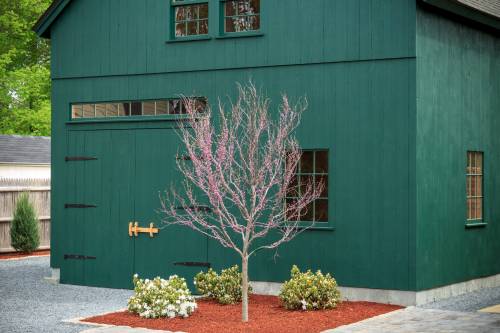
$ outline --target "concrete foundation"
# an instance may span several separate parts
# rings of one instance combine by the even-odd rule
[[[344,299],[351,301],[367,301],[405,306],[420,305],[447,298],[486,288],[500,287],[500,274],[492,276],[485,277],[432,289],[417,292],[413,291],[390,290],[346,287],[339,287]],[[278,295],[282,283],[251,281],[254,293],[265,295]]]
[[[58,284],[60,280],[60,269],[58,268],[51,268],[51,276],[48,277],[44,277],[44,280],[50,283],[54,284]]]

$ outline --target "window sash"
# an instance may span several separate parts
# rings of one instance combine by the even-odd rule
[[[71,119],[74,120],[84,119],[125,117],[138,116],[145,117],[171,115],[183,115],[187,113],[182,99],[162,99],[160,100],[126,101],[114,102],[84,103],[75,103],[71,104]],[[192,97],[195,101],[195,106],[198,113],[203,113],[207,106],[207,99],[204,97]],[[140,108],[136,107],[140,102]],[[137,114],[132,114],[134,110]],[[147,108],[145,113],[145,105]]]
[[[467,154],[466,181],[466,189],[467,221],[481,221],[484,217],[484,153],[477,151],[468,151]]]
[[[222,21],[222,31],[227,34],[240,33],[251,32],[255,32],[260,30],[261,26],[260,17],[261,19],[260,0],[259,3],[259,9],[257,12],[253,12],[249,13],[247,12],[239,13],[239,8],[237,5],[234,9],[234,13],[228,14],[227,5],[233,1],[238,2],[237,0],[221,0],[220,3],[222,7],[221,10],[223,20]],[[234,31],[229,31],[227,28],[228,21],[241,20],[242,18],[245,23],[242,27],[237,28],[233,25]],[[249,26],[248,19],[253,18],[258,20],[255,28]],[[246,0],[249,2],[252,0]],[[245,0],[240,1],[245,2]]]
[[[285,204],[286,206],[286,202],[295,200],[301,197],[301,181],[302,177],[312,177],[314,186],[317,184],[316,179],[324,177],[326,181],[325,189],[326,195],[318,197],[316,200],[311,203],[311,207],[312,211],[306,214],[312,218],[307,220],[299,217],[299,220],[304,222],[327,223],[330,218],[329,215],[329,193],[328,189],[329,177],[328,178],[329,172],[316,172],[317,167],[316,164],[317,157],[317,153],[322,152],[327,152],[327,165],[328,163],[328,150],[319,149],[317,150],[303,150],[303,152],[313,152],[312,160],[313,158],[312,172],[302,172],[302,156],[299,161],[296,172],[293,174],[296,178],[296,193],[290,193],[296,195],[286,195]],[[326,220],[321,221],[317,219],[318,215],[317,206],[325,203],[326,200]],[[330,166],[327,166],[328,171]]]
[[[187,0],[185,1],[174,0],[171,2],[172,10],[172,36],[175,38],[188,38],[194,36],[204,36],[208,35],[209,31],[209,16],[210,8],[208,0],[198,1]],[[177,10],[183,7],[195,7],[195,14],[192,18],[177,19]],[[200,10],[202,5],[206,5],[207,11],[207,16],[202,18],[200,15]],[[195,33],[191,33],[190,25],[195,23],[196,27]],[[202,29],[204,24],[206,24],[206,28]],[[177,30],[179,26],[182,30]],[[177,32],[181,31],[182,33]]]

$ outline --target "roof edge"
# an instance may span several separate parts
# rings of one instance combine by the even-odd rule
[[[70,0],[54,0],[52,3],[44,13],[38,20],[35,24],[32,29],[39,37],[41,37],[50,39],[50,27],[52,24],[64,9],[70,2]]]
[[[500,18],[494,15],[463,3],[464,2],[445,0],[419,0],[428,4],[454,14],[465,18],[469,20],[474,21],[494,29],[497,31],[500,31]]]

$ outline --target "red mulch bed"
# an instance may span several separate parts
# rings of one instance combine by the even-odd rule
[[[41,251],[36,251],[30,254],[20,252],[6,253],[0,253],[0,260],[18,258],[20,258],[32,256],[43,256],[50,255],[50,250],[39,250]]]
[[[363,320],[375,316],[402,308],[398,306],[367,302],[344,302],[335,309],[331,310],[311,311],[289,311],[281,307],[278,297],[272,296],[250,295],[249,323],[241,323],[241,304],[233,305],[220,305],[211,300],[199,300],[197,310],[189,318],[159,319],[144,319],[127,311],[103,315],[82,320],[88,322],[121,326],[139,327],[152,329],[178,331],[193,333],[207,333],[211,332],[224,333],[234,333],[238,332],[253,333],[307,332],[314,333]]]

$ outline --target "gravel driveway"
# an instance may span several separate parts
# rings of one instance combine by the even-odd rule
[[[52,285],[43,279],[50,275],[49,260],[48,256],[18,260],[0,260],[0,333],[13,333],[41,332],[60,333],[77,333],[89,328],[88,326],[63,323],[62,320],[95,315],[118,310],[124,308],[131,291],[63,285]],[[376,318],[330,331],[339,333],[368,332],[445,332],[500,332],[500,315],[492,315],[475,313],[477,310],[500,303],[500,288],[490,288],[418,307],[411,307],[402,311],[389,314],[385,317]]]
[[[128,290],[119,290],[62,285],[53,285],[44,281],[44,277],[50,276],[49,257],[41,257],[18,260],[0,260],[0,333],[25,333],[29,332],[72,333],[80,332],[88,326],[61,323],[65,319],[95,315],[105,312],[114,311],[125,308],[128,298],[133,293]]]

